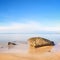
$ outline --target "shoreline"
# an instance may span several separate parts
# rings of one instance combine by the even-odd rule
[[[12,50],[12,49],[10,49],[7,51],[5,53],[3,52],[0,53],[0,60],[59,60],[60,59],[60,52],[59,51],[54,52],[54,50],[53,51],[49,51],[52,50],[55,46],[45,46],[45,47],[36,48],[36,49],[33,48],[34,49],[30,48],[30,49],[28,48],[27,49],[29,49],[29,50],[24,50],[27,45],[26,44],[21,44],[17,46],[17,48],[14,48],[17,49],[17,51],[15,50],[14,49]],[[24,48],[24,49],[23,48]],[[23,49],[23,50],[22,49]],[[22,51],[21,51],[22,50]]]

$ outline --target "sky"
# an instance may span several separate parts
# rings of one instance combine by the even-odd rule
[[[0,0],[0,33],[34,33],[49,32],[58,32],[59,34],[60,30],[60,0]]]

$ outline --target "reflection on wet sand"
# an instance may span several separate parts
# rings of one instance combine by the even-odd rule
[[[32,54],[36,53],[39,54],[47,52],[51,52],[51,51],[53,47],[54,46],[46,46],[42,47],[36,48],[29,47],[29,51],[28,49],[29,53],[34,53]]]

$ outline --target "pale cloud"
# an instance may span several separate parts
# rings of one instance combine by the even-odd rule
[[[42,26],[44,25],[38,22],[34,22],[30,21],[31,22],[23,23],[15,23],[15,22],[10,24],[7,26],[0,26],[0,33],[32,33],[44,31],[52,31],[56,32],[60,31],[60,30],[59,26],[55,26],[51,27],[47,26]]]

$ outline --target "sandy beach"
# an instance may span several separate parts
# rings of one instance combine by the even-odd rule
[[[50,46],[47,46],[43,47],[31,50],[30,48],[30,51],[26,53],[21,53],[23,52],[19,53],[18,52],[16,53],[10,53],[12,52],[8,53],[0,53],[0,60],[60,60],[60,52],[52,52],[54,51],[50,52],[49,50],[50,50],[54,47]]]
[[[8,45],[4,45],[2,46],[1,44],[0,51],[0,60],[60,60],[60,43],[53,46],[51,45],[50,47],[49,45],[36,48],[35,47],[31,47],[28,43],[14,42],[12,42],[16,44],[17,45],[9,44],[11,45],[6,44]]]
[[[0,56],[0,60],[60,60],[60,53],[59,52],[57,53],[46,53],[38,55],[36,54],[37,55],[33,54],[34,55],[28,54],[19,54],[7,53],[1,53]]]

